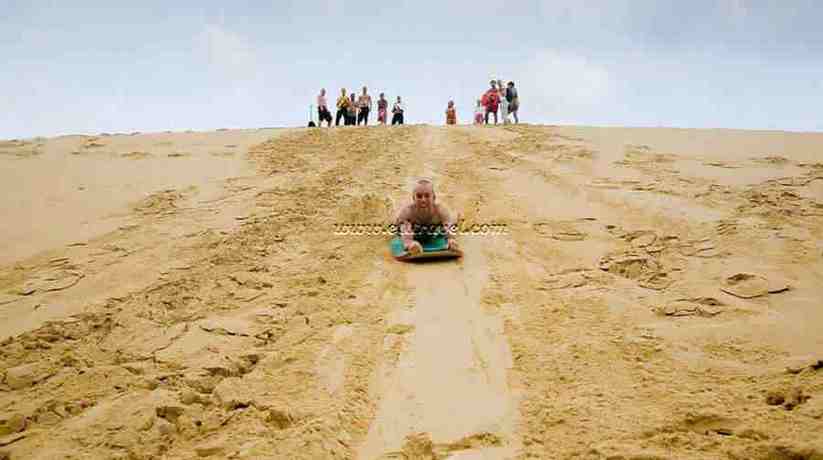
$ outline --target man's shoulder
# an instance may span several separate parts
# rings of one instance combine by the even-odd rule
[[[406,220],[411,219],[414,215],[414,204],[408,204],[403,206],[397,214],[397,220]]]
[[[451,214],[448,207],[440,203],[436,203],[435,206],[437,215],[443,220],[447,220],[450,216]]]

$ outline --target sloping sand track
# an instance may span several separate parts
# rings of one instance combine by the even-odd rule
[[[823,459],[823,135],[733,131],[522,126],[446,127],[419,126],[65,137],[0,142],[4,250],[0,262],[0,458],[27,459],[275,458],[286,459]],[[438,199],[461,215],[463,260],[427,263],[398,263],[387,254],[388,235],[361,233],[387,224],[418,176],[434,179]]]

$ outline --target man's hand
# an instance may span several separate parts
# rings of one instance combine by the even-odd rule
[[[410,242],[408,242],[404,244],[406,251],[411,254],[415,254],[419,253],[423,251],[422,245],[418,242],[413,240]]]

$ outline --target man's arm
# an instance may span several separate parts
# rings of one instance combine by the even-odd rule
[[[408,221],[403,221],[400,225],[401,234],[401,238],[404,243],[406,247],[414,241],[414,235],[412,223]]]
[[[398,214],[395,223],[400,231],[400,236],[406,247],[414,241],[414,231],[408,208],[403,208]]]
[[[446,233],[446,237],[447,241],[453,241],[457,234],[457,223],[455,217],[450,213],[448,209],[443,206],[438,204],[438,212],[439,214]]]

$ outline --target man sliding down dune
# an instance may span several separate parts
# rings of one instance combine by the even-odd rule
[[[413,202],[402,209],[398,214],[395,222],[400,232],[405,250],[411,254],[421,253],[423,249],[418,240],[427,238],[435,232],[444,233],[448,243],[448,249],[457,251],[458,245],[454,238],[456,223],[446,208],[436,202],[436,197],[432,182],[426,179],[422,179],[417,181],[412,194]]]

